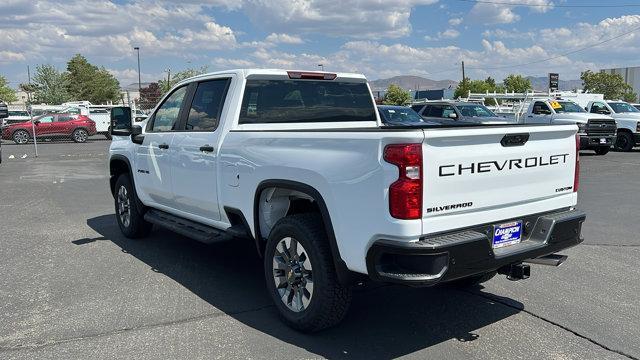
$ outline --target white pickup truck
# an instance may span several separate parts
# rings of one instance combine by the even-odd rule
[[[623,101],[593,101],[588,103],[586,110],[591,113],[605,115],[607,115],[614,118],[617,126],[617,139],[615,145],[616,149],[623,151],[631,151],[634,146],[640,146],[640,110],[630,104]]]
[[[526,114],[522,117],[524,124],[576,124],[579,129],[578,133],[580,137],[580,149],[587,150],[594,150],[597,155],[604,155],[609,152],[616,139],[616,123],[614,119],[606,115],[600,114],[596,115],[587,112],[579,105],[569,100],[555,99],[534,99],[529,105]]]
[[[144,129],[132,123],[130,108],[114,107],[111,115],[113,140],[110,147],[109,171],[117,222],[125,237],[138,238],[148,235],[154,224],[206,243],[251,239],[263,260],[267,287],[284,321],[294,328],[310,332],[332,326],[342,319],[350,304],[352,283],[368,279],[423,287],[448,282],[466,285],[481,283],[499,273],[515,280],[529,277],[529,263],[559,265],[566,257],[554,253],[580,243],[584,213],[576,209],[579,168],[575,125],[450,125],[382,126],[366,77],[356,74],[253,69],[225,71],[190,78],[176,85],[150,114]]]

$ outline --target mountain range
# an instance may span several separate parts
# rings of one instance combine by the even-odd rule
[[[421,90],[440,89],[455,88],[459,82],[452,80],[434,80],[418,76],[404,76],[396,76],[389,78],[370,81],[369,83],[373,92],[386,90],[389,85],[395,84],[406,90]],[[530,80],[534,91],[547,91],[548,87],[548,77],[537,77],[529,76],[525,78]],[[570,90],[582,88],[582,80],[565,80],[559,79],[559,90]]]

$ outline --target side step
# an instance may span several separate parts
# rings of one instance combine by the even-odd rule
[[[149,222],[200,242],[208,244],[231,240],[234,235],[218,229],[191,221],[156,209],[150,209],[144,214],[144,219]]]

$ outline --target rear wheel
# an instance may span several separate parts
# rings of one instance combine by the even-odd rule
[[[108,131],[104,135],[106,139],[111,140],[112,138],[111,132],[111,128],[109,127]]]
[[[142,209],[140,207],[140,203],[136,196],[128,174],[121,174],[116,182],[115,189],[115,206],[116,218],[121,231],[127,238],[141,238],[148,235],[152,228],[152,224],[145,221]]]
[[[618,133],[615,145],[615,148],[620,151],[624,151],[627,152],[632,150],[635,144],[635,142],[632,134],[628,132],[624,131]]]
[[[84,129],[77,129],[73,131],[72,137],[74,142],[79,143],[83,143],[87,141],[88,135],[87,131]]]
[[[13,137],[14,142],[19,145],[25,144],[29,142],[30,137],[29,133],[25,130],[18,130],[14,132]]]
[[[610,147],[599,147],[595,149],[596,156],[597,155],[605,155],[610,151]]]
[[[305,332],[315,332],[336,325],[344,318],[351,301],[351,289],[341,285],[338,281],[326,234],[319,217],[314,214],[297,214],[280,219],[270,233],[265,249],[264,266],[268,290],[282,318],[290,327]]]

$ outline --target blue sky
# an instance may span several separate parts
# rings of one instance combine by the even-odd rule
[[[138,81],[134,46],[141,46],[142,81],[154,81],[166,75],[165,68],[175,72],[190,67],[207,66],[211,71],[239,67],[253,67],[317,69],[317,64],[322,63],[327,71],[348,71],[364,73],[370,80],[397,75],[419,75],[435,79],[460,79],[460,61],[465,61],[468,75],[473,78],[491,76],[500,80],[510,72],[543,77],[549,72],[559,72],[562,79],[577,79],[582,70],[639,65],[640,31],[596,47],[551,61],[524,66],[511,66],[540,60],[592,45],[640,27],[640,7],[566,7],[576,5],[612,5],[636,3],[628,0],[595,1],[591,0],[492,0],[517,5],[511,6],[460,0],[398,0],[394,1],[340,0],[215,0],[174,2],[162,0],[101,1],[49,0],[3,0],[0,7],[3,20],[0,26],[0,75],[6,76],[13,86],[26,81],[26,67],[48,63],[64,69],[66,60],[76,53],[82,53],[93,63],[108,68],[124,85]]]

